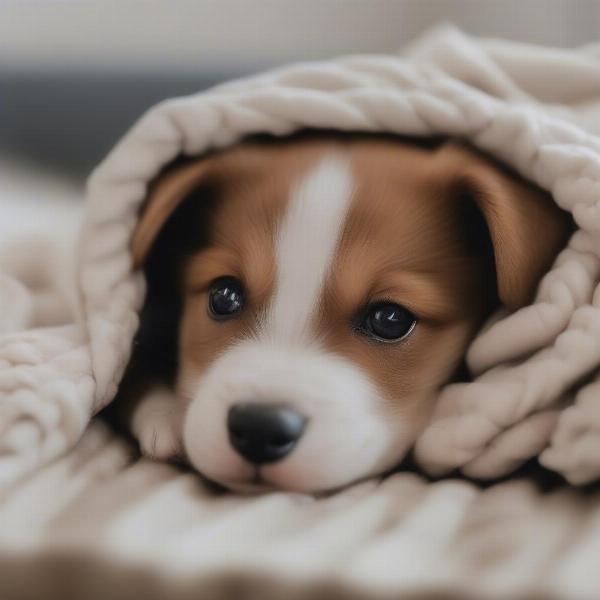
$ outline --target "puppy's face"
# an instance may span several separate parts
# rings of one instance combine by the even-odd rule
[[[474,182],[472,173],[457,175],[468,152],[460,150],[430,150],[381,139],[359,139],[343,142],[324,138],[283,143],[247,144],[207,159],[191,179],[209,187],[212,200],[203,245],[181,264],[182,311],[178,337],[179,360],[175,386],[184,413],[182,433],[185,452],[192,465],[211,479],[237,490],[270,487],[307,491],[331,489],[389,469],[400,461],[426,422],[439,389],[453,377],[478,326],[502,294],[506,303],[520,304],[532,286],[510,294],[515,282],[496,280],[503,266],[493,242],[495,224],[484,208],[494,184]],[[529,268],[540,272],[541,264]]]

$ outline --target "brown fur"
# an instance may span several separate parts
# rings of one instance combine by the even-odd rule
[[[204,247],[184,264],[181,291],[184,297],[179,340],[180,365],[178,382],[187,382],[199,375],[233,341],[252,334],[258,316],[267,306],[275,286],[274,235],[294,183],[325,154],[332,151],[349,155],[356,185],[354,198],[330,276],[325,285],[313,327],[327,349],[349,358],[372,378],[391,408],[403,411],[412,422],[423,422],[436,391],[456,373],[468,343],[483,320],[500,301],[512,310],[529,302],[542,274],[562,245],[569,230],[567,219],[546,194],[470,150],[452,143],[431,148],[406,144],[389,137],[358,136],[346,138],[318,136],[305,139],[243,144],[172,171],[154,189],[133,241],[134,262],[141,264],[169,214],[199,182],[208,180],[217,192]],[[358,333],[352,324],[368,303],[386,299],[403,305],[418,317],[418,325],[407,340],[393,344],[378,343]],[[246,289],[247,306],[240,318],[215,323],[207,313],[207,294],[212,281],[223,274],[239,277]]]

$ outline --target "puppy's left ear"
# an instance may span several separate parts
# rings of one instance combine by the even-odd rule
[[[143,206],[139,221],[132,237],[130,248],[132,255],[134,268],[140,268],[145,261],[160,231],[177,208],[201,183],[206,181],[211,159],[201,159],[181,166],[173,167],[163,174],[150,186],[148,194]]]
[[[477,152],[450,142],[438,151],[439,164],[450,179],[453,196],[459,200],[463,206],[471,206],[483,220],[484,235],[491,246],[496,273],[498,298],[511,311],[526,305],[532,300],[540,280],[550,267],[557,254],[564,246],[573,228],[571,216],[559,208],[550,195],[492,160],[484,157]]]

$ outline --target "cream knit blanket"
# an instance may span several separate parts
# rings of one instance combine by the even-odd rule
[[[498,313],[476,338],[467,355],[474,381],[449,386],[442,392],[433,420],[416,445],[416,457],[423,468],[437,475],[458,467],[471,476],[492,477],[505,474],[530,457],[538,456],[542,464],[577,484],[600,478],[600,381],[594,375],[600,364],[600,129],[600,47],[561,51],[503,42],[472,39],[451,28],[432,32],[400,55],[353,56],[327,62],[299,64],[229,83],[200,94],[163,102],[142,117],[90,177],[78,247],[65,250],[66,220],[54,214],[56,225],[40,233],[22,225],[30,219],[2,197],[3,214],[14,215],[0,230],[0,483],[5,486],[71,448],[81,436],[93,415],[112,400],[127,362],[144,294],[143,275],[132,271],[128,245],[149,180],[178,155],[197,156],[210,148],[225,147],[252,133],[288,134],[303,127],[424,135],[442,134],[463,137],[551,192],[558,205],[573,214],[578,229],[543,280],[534,303],[513,314]],[[68,279],[71,259],[77,258],[76,278]],[[60,307],[73,306],[69,314],[61,314]]]

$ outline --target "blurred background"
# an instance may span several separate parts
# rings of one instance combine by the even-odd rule
[[[347,53],[395,52],[426,29],[441,22],[452,22],[472,34],[568,48],[600,39],[600,0],[583,0],[0,0],[0,162],[0,176],[13,177],[15,168],[26,177],[32,165],[80,182],[129,126],[147,108],[163,98],[194,92],[226,79],[293,61],[325,58]]]

